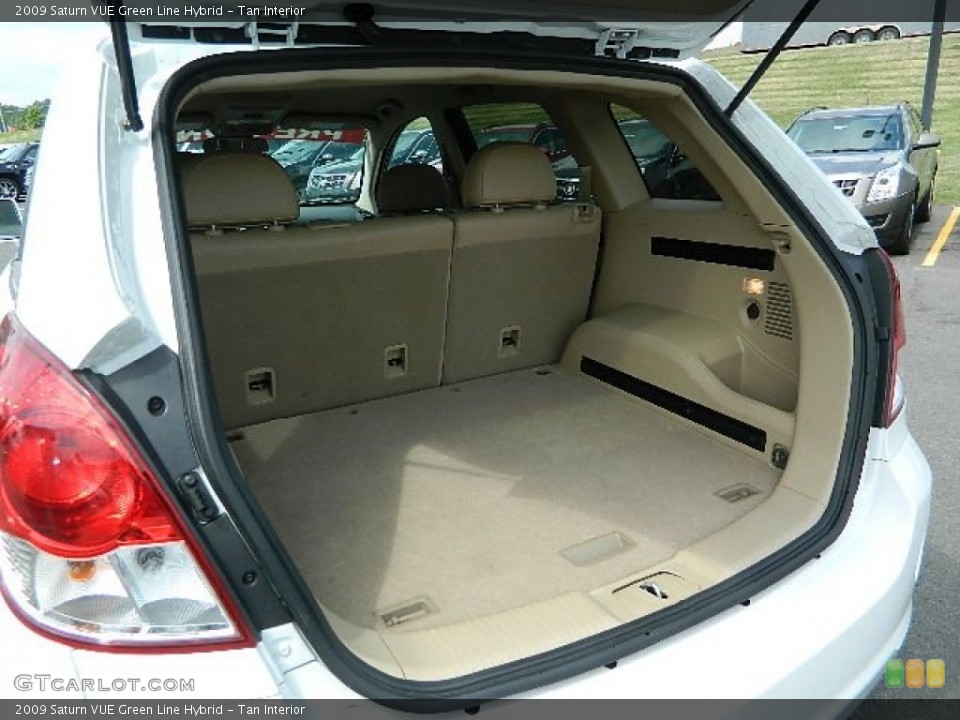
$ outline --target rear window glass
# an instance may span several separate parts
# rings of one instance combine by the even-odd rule
[[[415,164],[430,165],[443,173],[442,153],[431,124],[427,118],[419,117],[407,124],[396,137],[387,162],[387,169],[400,165]]]
[[[281,128],[271,133],[257,135],[252,138],[217,138],[213,131],[182,131],[177,134],[177,151],[187,153],[215,152],[219,147],[256,147],[272,157],[283,168],[297,192],[301,205],[352,203],[359,199],[362,184],[368,132],[366,128],[334,126],[305,129],[295,128]]]
[[[25,143],[23,144],[17,144],[0,151],[0,162],[19,162],[30,157],[35,154],[34,146]],[[33,150],[32,154],[29,150]]]
[[[562,134],[541,106],[533,103],[492,103],[465,107],[463,113],[478,148],[501,142],[519,142],[532,144],[543,152],[551,162],[558,185],[558,200],[576,199],[579,170],[577,161],[571,154]]]
[[[666,199],[688,199],[717,201],[721,199],[715,190],[678,146],[654,124],[634,111],[621,106],[611,105],[611,112],[620,132],[636,163],[651,197]]]

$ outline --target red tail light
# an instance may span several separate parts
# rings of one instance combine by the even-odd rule
[[[15,611],[41,630],[89,644],[147,646],[243,640],[244,635],[201,568],[173,509],[163,500],[157,480],[110,411],[75,379],[69,370],[27,334],[11,315],[0,326],[0,572],[4,593]]]
[[[906,343],[906,337],[901,294],[901,287],[896,270],[888,254],[880,249],[880,254],[886,266],[891,285],[892,310],[891,319],[891,334],[889,348],[890,355],[886,380],[887,386],[884,410],[884,427],[890,427],[903,409],[904,399],[901,382],[899,376],[899,364],[900,352]]]

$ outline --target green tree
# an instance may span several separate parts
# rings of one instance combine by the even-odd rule
[[[24,129],[35,129],[44,127],[47,112],[49,105],[49,100],[45,100],[34,102],[25,109],[23,114],[22,125]]]

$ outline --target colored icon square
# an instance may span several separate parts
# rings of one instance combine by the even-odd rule
[[[887,662],[885,676],[886,686],[889,688],[899,688],[903,686],[904,682],[904,664],[902,660],[898,659],[892,659]]]
[[[925,665],[922,659],[908,659],[905,664],[905,685],[909,688],[923,688],[925,680]]]
[[[941,659],[932,659],[927,661],[926,666],[926,683],[928,688],[942,688],[945,684],[945,662]]]

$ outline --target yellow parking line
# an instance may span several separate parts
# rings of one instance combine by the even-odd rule
[[[922,263],[922,267],[930,267],[934,266],[954,227],[960,215],[960,207],[954,207],[946,222],[941,229],[935,241],[931,247]]]

